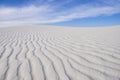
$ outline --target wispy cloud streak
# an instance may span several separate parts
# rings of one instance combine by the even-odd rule
[[[36,3],[21,7],[0,7],[0,24],[17,23],[27,23],[31,24],[38,23],[52,23],[68,21],[79,18],[83,18],[94,17],[99,16],[106,15],[106,16],[115,14],[120,13],[120,8],[119,10],[120,5],[120,1],[118,0],[110,0],[110,2],[107,1],[109,0],[101,0],[103,1],[97,0],[97,2],[93,2],[81,4],[73,5],[71,4],[75,1],[71,0],[68,0],[60,2],[62,3],[57,2],[54,0],[47,0],[46,2],[43,0],[40,1],[36,0]],[[97,3],[99,2],[103,3],[101,4]],[[42,5],[38,5],[41,3],[43,3]],[[69,5],[72,5],[72,7],[69,7]]]

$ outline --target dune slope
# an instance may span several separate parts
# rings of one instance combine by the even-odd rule
[[[96,28],[76,28],[64,27],[34,26],[20,26],[22,27],[0,28],[0,80],[120,80],[120,27],[116,27]]]

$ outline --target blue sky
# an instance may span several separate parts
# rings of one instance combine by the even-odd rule
[[[75,26],[80,27],[85,26],[89,27],[100,26],[109,26],[120,25],[120,0],[0,0],[0,25],[6,24],[10,25],[11,24],[45,24],[63,26]]]

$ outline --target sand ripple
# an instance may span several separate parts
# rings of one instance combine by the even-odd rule
[[[33,27],[31,28],[9,28],[1,29],[0,32],[0,80],[120,80],[120,46],[119,41],[120,41],[118,33],[118,29],[120,33],[120,26],[119,28],[98,29],[94,29],[64,28],[49,28]]]

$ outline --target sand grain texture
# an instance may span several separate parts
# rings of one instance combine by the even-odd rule
[[[64,27],[34,26],[23,26],[19,27],[1,28],[0,29],[0,80],[120,80],[120,27],[116,27],[96,28],[76,28]]]

